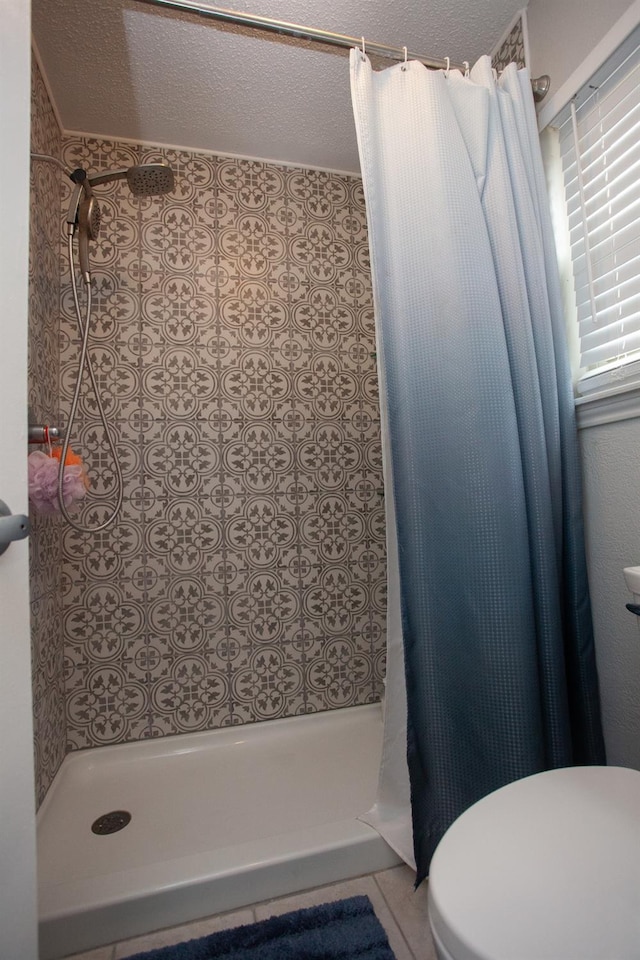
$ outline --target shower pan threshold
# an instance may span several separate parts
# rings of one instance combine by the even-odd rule
[[[373,829],[355,818],[371,808],[375,800],[382,736],[381,705],[371,705],[81,751],[66,757],[38,815],[40,958],[47,960],[260,901],[390,867],[401,861]],[[123,828],[104,836],[91,832],[93,822],[111,812],[119,825],[122,811],[132,816]]]

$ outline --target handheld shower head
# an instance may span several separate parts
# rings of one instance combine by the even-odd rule
[[[86,283],[90,283],[89,240],[96,240],[99,233],[101,220],[101,211],[92,189],[91,180],[83,169],[78,168],[69,175],[71,180],[76,184],[76,189],[72,196],[67,219],[69,235],[73,235],[76,223],[78,227],[78,250],[81,273]]]
[[[94,195],[85,195],[80,202],[78,210],[78,253],[80,265],[80,270],[86,282],[90,282],[89,240],[97,240],[101,222],[101,213],[99,205]]]

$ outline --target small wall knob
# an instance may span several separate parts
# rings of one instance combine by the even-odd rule
[[[29,520],[27,516],[23,515],[12,515],[11,510],[4,501],[0,500],[0,555],[2,555],[13,541],[23,539],[29,535]]]

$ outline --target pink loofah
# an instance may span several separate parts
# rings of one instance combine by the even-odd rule
[[[60,511],[58,495],[58,478],[59,460],[41,451],[36,451],[28,455],[28,472],[29,498],[36,511],[43,514],[53,514]],[[83,498],[87,492],[88,480],[85,468],[82,463],[68,464],[64,467],[63,485],[63,498],[65,507],[69,507],[73,503]]]

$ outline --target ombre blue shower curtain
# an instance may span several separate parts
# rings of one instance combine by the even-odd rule
[[[369,818],[407,859],[400,808],[406,793],[396,751],[406,748],[418,882],[426,875],[432,854],[446,827],[473,802],[510,781],[553,767],[605,762],[583,538],[579,459],[556,261],[528,73],[511,64],[496,83],[488,57],[480,59],[467,78],[458,72],[435,72],[414,61],[374,73],[368,58],[356,49],[351,54],[351,85],[369,226],[381,386],[390,567],[389,662],[392,692],[406,679],[406,694],[388,693],[386,745],[377,807]]]

